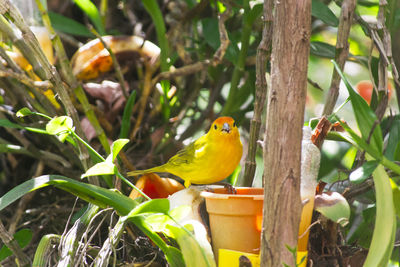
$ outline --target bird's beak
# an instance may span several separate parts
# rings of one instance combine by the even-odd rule
[[[222,131],[224,131],[228,133],[230,133],[231,129],[229,124],[228,123],[224,123],[222,127]]]

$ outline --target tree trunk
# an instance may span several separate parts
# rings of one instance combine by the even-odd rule
[[[275,2],[275,12],[273,25],[272,57],[271,68],[271,85],[268,98],[268,109],[266,121],[267,126],[264,141],[264,190],[265,198],[263,215],[264,220],[261,241],[261,266],[280,266],[284,263],[296,267],[293,253],[288,250],[287,246],[295,249],[297,242],[300,217],[302,206],[300,196],[300,168],[302,129],[304,118],[307,82],[307,69],[309,53],[309,46],[311,18],[311,0],[284,0]]]

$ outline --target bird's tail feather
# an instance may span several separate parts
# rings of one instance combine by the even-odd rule
[[[129,172],[128,171],[128,176],[135,176],[142,175],[150,173],[159,172],[163,172],[166,170],[162,167],[164,166],[162,165],[160,166],[159,166],[144,170],[137,170]]]

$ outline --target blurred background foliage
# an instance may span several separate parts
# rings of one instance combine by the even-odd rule
[[[113,69],[89,80],[81,80],[90,104],[109,141],[117,139],[123,127],[129,129],[130,143],[126,146],[119,162],[123,172],[150,167],[163,163],[178,150],[203,134],[218,115],[233,116],[238,123],[246,153],[255,93],[255,60],[256,50],[262,36],[262,1],[228,1],[188,0],[171,1],[141,0],[104,0],[100,1],[80,0],[69,1],[51,0],[46,3],[52,25],[60,36],[69,60],[81,46],[99,35],[135,35],[152,42],[161,48],[159,60],[149,61],[140,57],[138,51],[116,52],[128,95],[135,94],[131,101],[131,115],[129,121],[122,118],[127,101],[116,73]],[[40,173],[59,173],[75,179],[84,171],[78,154],[69,144],[59,144],[55,137],[41,136],[21,130],[0,130],[0,195],[34,175],[39,165],[45,163]],[[349,247],[362,254],[369,245],[375,216],[373,187],[368,182],[371,178],[356,184],[349,181],[349,175],[357,166],[357,151],[347,143],[327,140],[322,149],[322,158],[319,179],[327,183],[327,188],[342,193],[354,187],[361,187],[360,191],[349,199],[352,209],[352,217],[347,227],[339,229],[341,238],[338,244]],[[313,0],[311,46],[309,62],[307,99],[305,121],[321,116],[334,68],[330,60],[334,58],[341,1]],[[354,87],[360,81],[373,79],[377,83],[377,75],[379,51],[372,47],[372,41],[366,30],[364,22],[376,25],[379,8],[378,0],[359,0],[356,7],[356,16],[349,35],[350,53],[343,72]],[[64,114],[63,110],[52,102],[52,110],[46,109],[46,99],[40,99],[36,93],[45,91],[41,89],[32,89],[14,77],[3,74],[0,78],[0,117],[27,126],[43,126],[44,122],[39,118],[16,119],[15,114],[19,109],[27,106],[51,116]],[[97,138],[98,134],[88,122],[85,113],[87,107],[70,92],[73,103],[78,112],[81,125],[86,138],[97,151],[104,155],[106,149]],[[398,49],[396,30],[400,23],[399,8],[396,0],[389,0],[386,9],[387,26],[392,35],[392,51]],[[384,133],[395,133],[391,129],[398,129],[398,118],[390,115],[398,114],[399,106],[394,89],[392,89],[386,114],[386,122],[391,121]],[[355,129],[354,110],[347,103],[337,114]],[[257,148],[257,169],[254,181],[254,186],[261,186],[263,169],[261,148]],[[223,50],[223,58],[217,59],[222,40],[220,23],[223,17],[230,44]],[[31,153],[32,149],[51,152],[62,158],[49,165],[45,158]],[[341,84],[337,106],[341,105],[348,97],[347,89]],[[243,171],[239,168],[229,179],[240,184]],[[25,70],[26,76],[33,80],[38,80],[31,69]],[[398,262],[400,250],[395,246],[396,252],[392,254],[393,262]],[[3,49],[10,49],[10,41],[3,36]],[[191,65],[191,70],[184,69],[180,76],[172,72]],[[389,82],[393,88],[399,88],[393,81],[394,77],[389,73]],[[53,92],[47,99],[59,101],[57,93]],[[60,68],[60,56],[55,54],[55,65]],[[156,76],[169,71],[171,76]],[[394,151],[391,160],[399,160]],[[19,145],[21,149],[10,148],[10,145]],[[75,67],[84,63],[75,61]],[[61,164],[65,159],[70,165]]]

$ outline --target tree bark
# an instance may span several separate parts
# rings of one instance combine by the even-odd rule
[[[300,196],[300,167],[302,132],[306,95],[311,17],[311,0],[285,0],[275,2],[275,9],[273,27],[272,55],[271,68],[271,85],[268,98],[268,109],[266,121],[266,129],[264,141],[264,192],[265,198],[263,216],[263,228],[261,238],[261,266],[280,266],[284,263],[296,267],[294,254],[288,250],[287,246],[295,248],[297,243],[300,217],[302,206]]]

